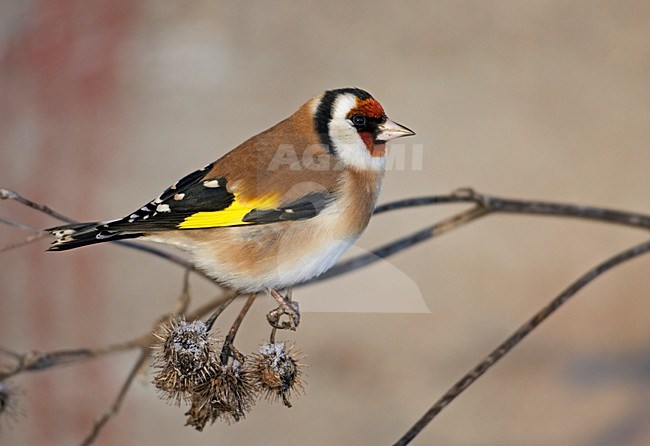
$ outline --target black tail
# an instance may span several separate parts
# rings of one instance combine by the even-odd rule
[[[143,234],[137,233],[124,233],[120,231],[114,231],[108,230],[102,227],[105,222],[91,222],[85,223],[71,224],[47,229],[48,232],[56,238],[48,249],[48,251],[62,251],[102,242],[119,240],[138,237]]]

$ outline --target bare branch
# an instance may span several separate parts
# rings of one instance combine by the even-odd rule
[[[126,380],[120,390],[116,398],[108,411],[103,414],[93,425],[90,432],[84,439],[81,444],[83,446],[91,445],[96,439],[101,430],[106,424],[119,410],[131,385],[138,373],[145,363],[149,355],[147,348],[143,348],[140,353]]]
[[[480,195],[485,207],[492,212],[537,215],[555,216],[585,219],[646,229],[650,229],[650,216],[641,214],[603,208],[579,205],[537,201],[525,200],[518,200],[495,197],[487,195]]]
[[[588,284],[609,270],[623,263],[646,253],[650,252],[650,240],[640,244],[619,253],[599,264],[588,271],[568,287],[548,304],[540,310],[495,349],[483,360],[460,379],[442,396],[434,404],[395,444],[395,446],[405,446],[416,436],[446,407],[458,396],[464,391],[538,326],[579,291]]]
[[[430,205],[455,203],[472,202],[491,212],[554,216],[587,219],[641,228],[650,229],[650,216],[643,214],[590,206],[562,203],[528,200],[521,200],[498,197],[480,193],[468,188],[455,190],[451,195],[441,195],[412,198],[391,202],[377,207],[374,214],[378,214],[393,210]]]
[[[0,381],[23,372],[43,371],[50,368],[69,364],[109,354],[132,349],[138,347],[142,347],[141,342],[141,337],[127,342],[113,344],[93,349],[88,348],[61,350],[49,352],[42,352],[34,351],[23,354],[12,353],[12,355],[18,362],[16,366],[9,370],[0,373]]]

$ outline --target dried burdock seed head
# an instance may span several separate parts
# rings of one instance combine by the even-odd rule
[[[218,400],[229,408],[222,417],[229,422],[233,421],[236,422],[245,417],[246,412],[250,411],[255,402],[257,394],[254,382],[254,377],[250,370],[250,366],[246,358],[243,363],[235,359],[229,365],[222,367],[221,380],[220,386],[217,388]]]
[[[213,423],[219,418],[229,423],[241,421],[254,404],[256,396],[256,388],[253,381],[253,377],[247,362],[241,362],[233,359],[231,364],[224,366],[214,365],[208,378],[195,387],[192,397],[190,410],[185,414],[188,416],[186,425],[190,425],[201,431],[208,422]]]
[[[193,394],[191,401],[191,408],[184,414],[187,416],[186,425],[192,426],[200,432],[204,429],[205,425],[209,422],[212,424],[226,408],[217,407],[217,404],[197,394]]]
[[[298,362],[302,357],[299,352],[292,352],[293,346],[282,342],[274,342],[261,345],[258,354],[253,355],[252,366],[251,366],[255,379],[256,384],[266,399],[270,401],[282,401],[285,406],[291,407],[290,399],[293,392],[300,392],[304,391],[301,368],[303,365]]]
[[[0,433],[5,426],[14,422],[19,418],[24,415],[24,410],[21,404],[20,397],[22,393],[18,388],[5,381],[0,381]]]
[[[172,319],[166,324],[162,324],[158,332],[154,334],[159,342],[154,344],[153,365],[157,370],[154,376],[153,382],[156,388],[160,390],[166,398],[178,404],[183,399],[189,398],[189,392],[209,374],[216,341],[211,335],[206,325],[203,321],[188,322],[182,319]]]

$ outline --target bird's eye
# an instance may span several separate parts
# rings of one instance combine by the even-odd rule
[[[353,115],[351,118],[352,123],[357,127],[362,127],[366,125],[366,119],[364,116],[360,115]]]

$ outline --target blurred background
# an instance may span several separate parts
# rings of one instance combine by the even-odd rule
[[[420,195],[443,194],[466,185],[494,195],[588,204],[648,213],[650,209],[650,4],[645,1],[377,1],[229,2],[7,0],[0,2],[0,184],[82,221],[122,216],[151,199],[181,176],[212,161],[252,135],[280,121],[321,90],[350,86],[365,88],[381,101],[391,118],[417,131],[417,137],[399,141],[406,166],[387,173],[380,202]],[[305,311],[299,332],[283,335],[307,355],[307,393],[290,409],[260,401],[244,422],[229,426],[220,422],[200,433],[184,426],[184,409],[160,401],[146,376],[136,382],[122,409],[102,433],[96,445],[188,444],[192,445],[389,444],[396,440],[449,386],[538,309],[591,266],[648,236],[639,230],[583,221],[524,216],[492,216],[348,276],[296,291]],[[647,256],[616,269],[588,287],[442,413],[413,443],[423,445],[650,445],[650,260]],[[182,270],[150,256],[112,245],[56,254],[44,252],[48,242],[0,254],[0,345],[19,351],[88,347],[126,340],[146,332],[153,321],[173,307],[182,286]],[[120,388],[136,355],[125,353],[91,362],[17,377],[25,416],[3,428],[0,445],[77,445]],[[358,253],[425,226],[459,208],[410,210],[377,216],[358,243]],[[268,333],[264,317],[272,303],[261,297],[245,321],[237,343],[242,351],[254,351]],[[0,215],[42,228],[56,221],[3,201]],[[218,291],[198,276],[191,281],[195,303],[204,302]],[[0,231],[2,245],[26,234],[3,226]],[[237,309],[230,309],[220,324],[226,330]],[[421,147],[421,164],[412,166]]]

